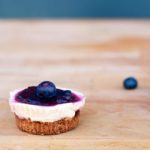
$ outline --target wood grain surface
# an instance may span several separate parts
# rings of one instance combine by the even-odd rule
[[[33,149],[39,150],[44,149],[56,150],[60,149],[65,150],[109,150],[150,150],[150,58],[150,21],[124,20],[51,20],[30,20],[26,21],[8,20],[0,20],[0,27],[0,94],[0,149],[28,150]],[[56,136],[36,136],[21,132],[16,127],[13,115],[10,111],[8,104],[9,92],[15,89],[25,87],[32,85],[36,85],[43,80],[50,80],[56,83],[57,86],[68,87],[83,92],[87,98],[86,104],[81,113],[81,123],[75,130]],[[139,89],[130,91],[123,89],[122,82],[126,76],[135,76],[139,82]]]

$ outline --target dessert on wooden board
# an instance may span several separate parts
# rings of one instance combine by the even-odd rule
[[[54,83],[53,83],[49,81],[45,81],[36,86],[31,86],[27,88],[18,90],[13,90],[15,91],[10,92],[10,97],[9,102],[11,109],[15,116],[17,125],[20,130],[33,134],[42,135],[46,135],[59,134],[70,130],[75,128],[78,125],[80,117],[80,108],[84,106],[85,102],[85,96],[81,93],[70,89],[62,88],[57,88]]]

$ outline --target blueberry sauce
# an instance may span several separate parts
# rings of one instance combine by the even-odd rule
[[[28,88],[21,91],[17,94],[16,93],[15,100],[17,102],[24,103],[28,104],[44,106],[51,106],[59,104],[68,103],[76,102],[80,101],[81,98],[77,95],[73,93],[69,90],[56,89],[56,95],[53,97],[48,98],[46,97],[41,97],[37,96],[36,91],[36,86],[30,86],[32,87],[28,87]]]

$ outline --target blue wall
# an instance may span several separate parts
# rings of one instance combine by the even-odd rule
[[[146,18],[150,17],[150,0],[0,0],[0,18],[48,18],[46,17],[55,18],[92,18],[90,17],[98,18],[96,17],[107,18],[113,17],[117,18],[120,17],[120,18],[124,17],[125,18]]]

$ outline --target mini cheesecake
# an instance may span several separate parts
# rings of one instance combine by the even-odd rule
[[[75,128],[79,123],[80,112],[80,108],[84,106],[85,102],[85,96],[81,93],[70,89],[62,88],[56,88],[54,84],[53,83],[48,81],[44,81],[37,86],[31,86],[27,88],[18,90],[13,90],[15,91],[10,92],[9,104],[10,104],[11,111],[14,113],[16,120],[17,127],[21,130],[32,134],[43,135],[50,135],[63,133]]]

